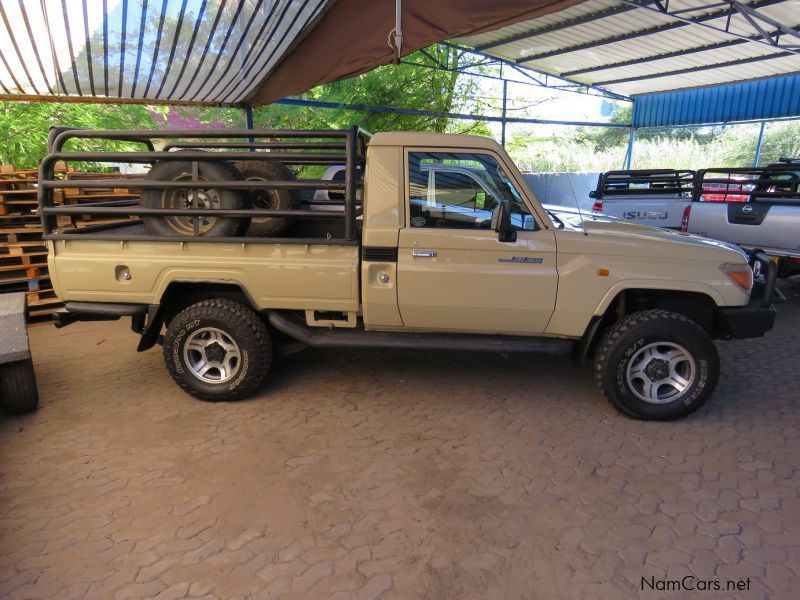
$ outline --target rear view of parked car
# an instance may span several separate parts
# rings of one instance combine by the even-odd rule
[[[600,175],[596,190],[589,195],[596,200],[592,210],[645,225],[675,229],[680,228],[683,211],[691,200],[694,172],[689,170],[658,169],[660,170],[626,170],[605,172]]]

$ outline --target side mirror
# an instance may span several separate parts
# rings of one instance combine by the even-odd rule
[[[492,213],[492,221],[491,225],[493,230],[498,233],[498,241],[503,242],[515,242],[517,238],[517,233],[511,222],[511,205],[508,201],[498,202]]]

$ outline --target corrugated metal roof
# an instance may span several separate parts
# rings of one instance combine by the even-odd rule
[[[800,69],[800,0],[752,0],[748,2],[683,0],[672,0],[667,3],[650,0],[589,0],[571,8],[490,32],[458,39],[460,43],[502,59],[626,96],[798,73]]]
[[[800,74],[782,77],[715,86],[637,96],[634,103],[633,127],[725,122],[775,118],[787,116],[800,115]]]
[[[0,0],[0,95],[42,97],[57,96],[117,98],[159,101],[234,104],[247,98],[298,37],[314,22],[332,0],[69,0]]]

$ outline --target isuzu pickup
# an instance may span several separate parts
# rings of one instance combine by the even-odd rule
[[[179,131],[95,131],[54,129],[40,169],[39,201],[54,287],[67,306],[56,324],[130,316],[142,351],[161,343],[168,373],[184,390],[202,400],[230,402],[253,394],[269,376],[273,355],[288,343],[320,347],[365,347],[571,354],[579,365],[591,359],[598,388],[619,411],[633,418],[661,420],[680,418],[699,408],[711,396],[719,375],[719,357],[713,340],[761,336],[773,326],[774,265],[761,253],[750,255],[730,244],[572,210],[548,211],[542,206],[502,148],[491,139],[462,135],[415,133],[368,133],[355,128],[339,131],[235,130]],[[153,165],[147,177],[75,182],[54,177],[55,161],[136,162]],[[55,190],[78,186],[141,189],[141,202],[123,205],[57,206]],[[81,151],[87,137],[95,149],[102,140],[127,140],[144,146],[137,152]],[[74,213],[104,218],[95,226],[61,230],[58,225]],[[313,178],[329,165],[346,165],[342,180]],[[319,199],[318,189],[339,192]],[[753,265],[762,272],[754,283]]]
[[[596,189],[589,194],[595,200],[592,210],[644,225],[676,229],[680,227],[682,214],[691,201],[694,176],[694,172],[687,170],[659,169],[661,170],[629,170],[609,171],[600,174]]]

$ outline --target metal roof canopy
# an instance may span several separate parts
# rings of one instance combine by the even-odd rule
[[[703,1],[699,0],[589,0],[566,9],[490,32],[460,38],[458,42],[495,57],[616,94],[634,98],[634,126],[716,122],[800,115],[796,79],[789,76],[800,74],[800,0]],[[740,83],[765,78],[767,83]],[[693,88],[706,87],[702,93]]]

